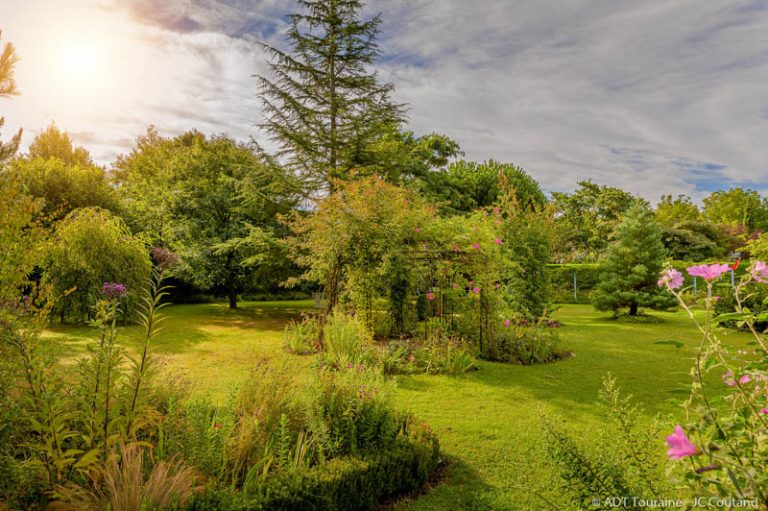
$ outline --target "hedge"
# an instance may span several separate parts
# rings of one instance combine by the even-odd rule
[[[437,439],[430,436],[426,442],[413,442],[402,439],[391,449],[362,455],[337,458],[310,468],[302,472],[277,474],[267,479],[248,493],[211,490],[196,496],[184,508],[189,511],[284,511],[299,510],[314,511],[327,510],[350,511],[368,509],[387,498],[419,489],[425,484],[431,472],[437,467],[440,457]]]

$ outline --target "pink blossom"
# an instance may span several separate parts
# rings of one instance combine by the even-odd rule
[[[460,248],[458,244],[455,244],[453,248],[453,251],[457,253],[461,252],[460,251]]]
[[[498,206],[493,208],[493,212],[496,214],[499,214],[500,213],[500,209]]]
[[[496,244],[498,245],[502,244],[502,239],[498,238],[496,238],[495,241]]]
[[[684,280],[682,273],[677,270],[673,268],[669,268],[662,273],[662,277],[658,280],[657,284],[660,288],[666,285],[669,289],[676,289],[680,288],[683,284]]]
[[[415,231],[416,233],[420,233],[421,232],[421,228],[417,226],[416,228],[415,226]]]
[[[431,301],[435,299],[435,294],[431,291],[426,294],[427,299]]]
[[[687,269],[688,273],[692,276],[696,276],[701,277],[710,282],[715,280],[731,269],[728,264],[720,264],[716,263],[711,265],[699,265],[693,266]]]
[[[764,415],[768,415],[768,408],[762,408],[759,412],[759,414]]]
[[[667,453],[667,456],[671,459],[677,460],[689,456],[697,454],[698,450],[691,442],[686,435],[682,427],[679,424],[675,426],[674,433],[667,437],[666,441],[669,446]]]
[[[507,327],[508,328],[511,324],[511,320],[509,319],[505,319],[503,323],[505,327]]]
[[[501,284],[497,282],[495,284],[495,288],[497,289],[501,288]]]
[[[733,372],[730,370],[723,374],[722,378],[725,384],[729,386],[733,387],[737,385]],[[739,378],[738,383],[742,385],[750,382],[752,380],[748,374],[744,374]]]
[[[478,243],[473,243],[472,247],[474,251],[475,250],[478,250],[480,247]]]
[[[475,294],[479,294],[480,290],[480,288],[479,287],[475,287],[474,286],[473,291]]]
[[[766,262],[757,260],[753,264],[750,269],[750,275],[752,279],[760,283],[768,283],[768,267],[766,264]]]

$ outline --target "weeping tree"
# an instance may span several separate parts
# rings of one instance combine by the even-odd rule
[[[662,234],[660,229],[654,220],[653,212],[643,203],[637,202],[626,213],[617,229],[613,242],[609,246],[598,284],[592,296],[593,305],[600,311],[611,311],[617,316],[622,309],[628,309],[629,316],[637,316],[641,307],[664,309],[673,305],[667,293],[663,293],[657,285],[658,276],[663,268],[666,251],[662,243]]]
[[[377,74],[370,70],[380,53],[376,39],[381,21],[379,16],[366,20],[361,19],[362,2],[355,0],[300,0],[303,12],[290,15],[290,28],[287,33],[289,47],[287,51],[264,45],[271,58],[271,77],[259,76],[260,94],[267,116],[261,126],[279,146],[278,156],[293,171],[304,178],[307,189],[333,191],[336,180],[349,178],[355,168],[369,163],[372,144],[384,130],[401,124],[404,113],[402,106],[391,102],[392,85],[380,83]]]
[[[18,58],[15,52],[14,46],[10,43],[6,43],[3,47],[0,53],[0,98],[6,98],[18,94],[16,83],[14,79],[14,68]],[[16,135],[13,136],[9,142],[0,142],[0,163],[9,159],[15,154],[18,149],[22,133],[20,128]],[[5,121],[4,117],[0,116],[0,127],[3,127]]]

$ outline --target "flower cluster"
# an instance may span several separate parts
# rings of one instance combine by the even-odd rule
[[[150,250],[150,254],[157,267],[164,270],[177,263],[179,259],[178,255],[168,249],[161,247],[155,247]]]
[[[125,295],[128,291],[126,285],[119,283],[105,282],[102,287],[102,294],[108,299],[113,300],[118,299]]]
[[[378,393],[378,387],[370,387],[365,384],[361,384],[359,388],[357,393],[358,395],[358,399],[363,400],[369,400],[374,398]]]

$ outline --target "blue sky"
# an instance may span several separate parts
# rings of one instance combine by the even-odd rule
[[[383,0],[367,4],[368,14],[382,13],[380,77],[396,84],[395,100],[409,104],[409,128],[419,133],[442,132],[458,140],[469,159],[495,159],[520,164],[549,190],[571,190],[581,178],[619,186],[655,201],[663,193],[686,193],[698,198],[710,190],[741,185],[768,192],[768,1],[633,0]],[[0,104],[7,121],[6,133],[19,126],[26,128],[25,143],[52,120],[107,164],[151,124],[168,136],[192,128],[244,138],[263,138],[256,126],[262,117],[252,75],[267,71],[258,40],[280,45],[286,14],[295,7],[290,0],[164,0],[4,0],[0,5],[0,24],[4,39],[15,42],[22,58],[17,76],[23,95]],[[79,85],[68,76],[50,77],[42,61],[74,40],[101,52],[97,70],[84,65]]]

